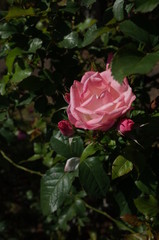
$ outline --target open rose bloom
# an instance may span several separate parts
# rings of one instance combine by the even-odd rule
[[[113,77],[111,73],[111,69],[107,66],[106,70],[100,73],[92,71],[85,73],[80,82],[75,80],[70,90],[70,100],[67,112],[69,120],[76,128],[79,128],[91,130],[100,130],[105,131],[112,127],[118,118],[124,115],[130,108],[132,103],[136,98],[131,89],[126,78],[124,79],[122,84],[119,84]]]

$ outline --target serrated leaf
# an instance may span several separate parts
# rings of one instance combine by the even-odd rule
[[[67,139],[63,136],[59,134],[54,135],[56,136],[52,136],[50,141],[51,145],[51,146],[56,153],[60,154],[60,155],[65,157],[68,158],[72,157],[71,149],[69,144],[68,139]]]
[[[80,160],[83,161],[84,160],[95,153],[98,149],[97,144],[92,143],[90,144],[86,147],[82,153]]]
[[[51,145],[54,151],[62,156],[66,157],[67,158],[76,157],[80,157],[82,153],[84,148],[83,145],[83,141],[80,137],[76,137],[70,138],[69,139],[58,133],[54,136],[52,136],[51,141]]]
[[[124,18],[124,0],[116,0],[113,6],[113,10],[114,16],[115,17],[117,21],[122,21]]]
[[[74,137],[69,140],[70,141],[70,145],[72,154],[72,156],[80,157],[84,149],[84,147],[83,140],[78,136],[76,137]]]
[[[121,83],[123,81],[124,77],[128,76],[132,74],[146,74],[150,72],[153,68],[156,63],[158,62],[159,58],[159,51],[152,53],[148,53],[145,55],[138,51],[137,50],[135,46],[131,44],[128,45],[122,48],[118,51],[116,55],[114,55],[112,63],[112,74],[117,81]]]
[[[94,157],[90,157],[81,162],[79,168],[79,175],[80,181],[86,192],[93,197],[97,198],[105,196],[107,191],[109,187],[109,183],[110,183],[109,179],[106,173],[103,168],[102,164],[99,159]]]
[[[75,175],[72,173],[64,173],[63,166],[59,165],[56,165],[56,166],[47,171],[45,175],[42,177],[41,182],[40,198],[42,211],[44,215],[47,215],[54,212],[62,205],[66,198],[69,193]]]
[[[150,0],[152,1],[148,0],[135,0],[135,3],[136,11],[144,13],[153,11],[159,4],[159,1],[157,0]]]
[[[154,196],[150,195],[148,196],[143,196],[139,197],[134,200],[135,205],[138,210],[138,211],[147,216],[148,216],[152,217],[157,215],[159,212],[159,207],[157,199]]]
[[[34,11],[35,10],[31,7],[27,9],[25,9],[18,7],[11,7],[8,12],[8,13],[5,17],[6,20],[8,20],[19,17],[32,16],[36,15],[35,14]]]
[[[153,40],[154,36],[149,34],[149,33],[140,27],[135,24],[135,23],[130,20],[127,20],[123,22],[119,25],[121,31],[127,36],[131,37],[131,38],[136,40],[140,42],[147,43],[153,42]]]
[[[103,34],[107,32],[108,32],[108,27],[102,27],[98,29],[96,25],[97,24],[95,24],[91,26],[87,31],[84,36],[84,39],[82,43],[82,47],[85,47],[93,42],[99,37]]]
[[[131,170],[132,172],[133,166],[132,162],[131,162],[122,156],[120,154],[115,160],[113,163],[112,168],[112,179],[115,179],[124,175],[130,172]]]

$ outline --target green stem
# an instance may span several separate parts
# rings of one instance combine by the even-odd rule
[[[117,220],[116,220],[107,213],[102,211],[102,210],[97,209],[93,207],[86,203],[85,202],[85,206],[90,209],[98,213],[103,215],[108,219],[117,225],[120,229],[128,231],[132,233],[135,233],[135,231],[134,231],[123,223],[121,221]]]
[[[7,156],[6,155],[1,149],[0,152],[4,159],[5,159],[10,163],[17,168],[22,170],[26,172],[28,172],[32,174],[36,174],[37,175],[42,176],[44,175],[40,172],[29,169],[17,164],[13,161]]]

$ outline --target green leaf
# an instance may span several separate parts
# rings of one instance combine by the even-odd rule
[[[139,177],[135,182],[135,183],[138,188],[142,193],[154,195],[156,193],[158,184],[157,180],[154,174],[151,169],[147,166],[144,167],[142,163],[142,170],[143,170]]]
[[[52,136],[50,141],[51,145],[51,146],[56,153],[60,154],[60,155],[65,157],[68,158],[72,157],[71,149],[69,143],[68,139],[63,136],[59,133],[58,133],[54,136]]]
[[[79,168],[79,175],[80,181],[83,186],[83,187],[88,194],[96,198],[105,196],[107,191],[109,187],[109,179],[106,173],[103,168],[102,164],[99,159],[94,157],[90,157],[81,162]]]
[[[95,153],[98,149],[97,144],[92,143],[88,145],[84,150],[81,156],[80,160],[83,161],[84,160]]]
[[[31,7],[27,9],[25,9],[17,7],[11,7],[8,12],[8,13],[5,17],[5,18],[7,21],[14,18],[29,16],[33,16],[35,15],[34,11],[35,10]]]
[[[95,19],[88,18],[83,22],[79,23],[76,27],[78,30],[82,32],[89,28],[96,23],[97,20]]]
[[[139,197],[134,200],[135,205],[138,210],[138,211],[147,216],[148,216],[152,217],[157,215],[159,212],[159,207],[157,199],[154,196],[150,195],[148,196],[143,196]]]
[[[20,69],[22,68],[17,64],[19,63],[15,63],[15,73],[14,73],[12,78],[11,79],[12,82],[14,83],[18,83],[22,81],[24,79],[31,75],[32,71],[29,67],[24,69]]]
[[[59,47],[67,48],[71,49],[77,47],[79,43],[78,34],[77,32],[72,32],[63,38],[65,39],[59,43]]]
[[[2,96],[6,94],[6,88],[7,84],[9,81],[9,75],[4,75],[1,80],[0,83],[0,93]]]
[[[71,148],[72,156],[80,157],[84,149],[83,139],[82,141],[81,137],[77,136],[79,137],[76,137],[70,138],[70,146]]]
[[[16,27],[8,23],[3,23],[5,24],[0,24],[0,36],[2,39],[6,39],[11,36],[15,33],[17,32],[17,31]]]
[[[131,170],[132,172],[133,166],[132,162],[131,162],[122,156],[120,154],[114,161],[112,167],[112,179],[115,179],[124,175],[130,172]]]
[[[159,4],[159,1],[157,0],[150,0],[152,1],[148,0],[135,0],[135,3],[136,11],[144,13],[153,11]]]
[[[21,49],[16,47],[16,48],[13,49],[9,51],[9,52],[6,58],[6,65],[8,68],[8,72],[11,73],[12,72],[13,64],[17,56],[22,54],[22,50]]]
[[[128,45],[120,49],[117,53],[113,58],[112,65],[112,73],[114,77],[117,81],[121,83],[123,81],[124,77],[128,76],[132,74],[146,74],[150,72],[153,68],[156,63],[158,62],[159,58],[159,51],[152,53],[148,53],[145,55],[138,51],[137,50],[135,46],[131,44]]]
[[[75,197],[74,201],[70,204],[69,208],[66,209],[62,215],[60,215],[58,222],[58,226],[63,230],[67,230],[69,228],[69,224],[68,222],[77,216],[78,217],[84,218],[86,214],[86,210],[85,205],[83,201],[77,197],[77,200]]]
[[[66,7],[62,9],[62,11],[67,12],[73,14],[75,14],[78,10],[79,8],[76,2],[71,1],[67,1],[67,3]]]
[[[34,53],[39,49],[41,48],[42,44],[42,40],[38,38],[36,38],[32,39],[29,43],[30,47],[28,51],[32,53]]]
[[[42,211],[44,215],[47,215],[56,211],[63,203],[67,197],[69,193],[75,175],[72,173],[64,173],[63,168],[64,167],[60,165],[56,165],[56,166],[47,171],[45,175],[42,177],[41,182],[40,199]]]
[[[6,120],[8,116],[8,112],[6,111],[2,112],[0,112],[0,122],[2,122]]]
[[[122,21],[124,18],[124,0],[116,0],[113,6],[113,10],[114,16],[115,17],[117,21]]]
[[[103,27],[98,29],[96,25],[97,24],[95,24],[91,26],[87,31],[84,36],[84,39],[82,43],[82,47],[85,47],[93,42],[99,37],[103,34],[107,32],[108,32],[108,27]]]
[[[96,2],[96,0],[81,0],[81,5],[87,7],[91,7],[92,4]]]
[[[67,158],[76,157],[80,157],[82,153],[84,148],[83,145],[83,141],[80,137],[76,137],[70,138],[65,137],[59,133],[58,133],[54,136],[52,136],[51,141],[51,145],[55,152]]]
[[[135,23],[130,20],[127,20],[123,22],[119,25],[121,31],[127,36],[131,37],[131,38],[136,40],[140,42],[147,43],[153,42],[154,37],[152,36],[154,35],[151,35],[146,31],[140,27],[135,24]]]
[[[120,211],[120,216],[121,216],[125,214],[131,213],[131,211],[129,206],[129,202],[124,195],[122,191],[118,191],[120,192],[114,193],[114,198],[119,207]]]

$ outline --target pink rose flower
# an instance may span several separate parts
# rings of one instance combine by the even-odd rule
[[[134,101],[136,97],[132,92],[132,90],[128,83],[127,79],[125,77],[122,84],[120,84],[115,80],[111,74],[111,69],[109,68],[109,64],[107,64],[106,70],[102,73],[91,71],[85,73],[80,82],[75,80],[70,90],[70,101],[67,110],[68,117],[70,122],[77,128],[87,129],[92,130],[100,130],[105,131],[112,127],[118,118],[124,115],[131,107],[132,102]]]
[[[117,126],[117,130],[123,135],[128,132],[130,132],[133,128],[134,124],[133,120],[124,118],[125,119],[121,119],[118,124]]]
[[[72,126],[68,120],[60,120],[62,121],[58,122],[58,127],[60,131],[64,136],[68,136],[69,137],[73,135],[74,133],[73,127]]]

